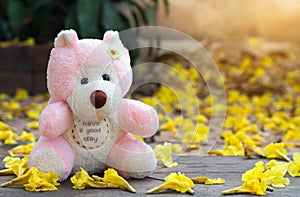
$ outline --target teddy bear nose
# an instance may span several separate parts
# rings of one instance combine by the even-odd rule
[[[99,90],[97,90],[93,92],[90,97],[91,102],[93,106],[97,109],[98,109],[104,106],[106,102],[107,97],[105,93]]]

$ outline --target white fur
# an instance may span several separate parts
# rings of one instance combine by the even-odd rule
[[[58,156],[54,153],[52,149],[44,147],[36,152],[37,153],[33,155],[29,161],[29,166],[34,166],[40,170],[40,171],[47,172],[57,172],[59,178],[64,176],[64,165],[63,163]]]

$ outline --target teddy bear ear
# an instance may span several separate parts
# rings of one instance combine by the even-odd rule
[[[72,46],[76,45],[78,39],[77,34],[74,30],[70,29],[72,30],[65,30],[61,31],[55,39],[54,44],[55,47],[59,47]]]
[[[119,33],[116,31],[107,31],[104,35],[103,41],[107,43],[111,46],[115,48],[121,49],[124,48],[124,47],[119,37]]]

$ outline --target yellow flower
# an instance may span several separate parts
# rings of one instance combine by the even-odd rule
[[[294,129],[288,129],[284,135],[283,138],[284,141],[295,141],[300,139],[300,130],[298,127]]]
[[[136,135],[133,135],[135,138],[143,142],[144,142],[144,138]]]
[[[181,125],[183,120],[183,117],[181,116],[176,116],[173,120],[176,126],[177,125]]]
[[[226,121],[225,119],[224,127],[227,128],[233,128],[234,130],[238,130],[248,126],[250,125],[250,121],[246,118],[248,117],[240,116],[227,116]],[[239,109],[240,111],[240,107],[238,107]]]
[[[13,120],[13,115],[11,114],[13,113],[8,112],[4,113],[1,117],[1,119],[6,120]]]
[[[179,165],[178,164],[177,162],[173,162],[171,154],[172,154],[172,144],[167,142],[165,142],[163,146],[159,144],[154,148],[154,152],[158,161],[161,162],[163,162],[164,165],[169,168],[175,166]]]
[[[225,180],[221,178],[217,178],[211,179],[204,176],[199,176],[197,177],[191,178],[194,183],[200,183],[208,185],[217,184],[224,184],[225,182]]]
[[[261,68],[256,68],[255,72],[254,70],[254,75],[256,78],[260,78],[264,76],[265,72],[265,69]]]
[[[182,127],[181,130],[185,132],[187,132],[194,131],[195,130],[195,126],[192,120],[190,119],[183,119],[182,123]]]
[[[300,153],[298,152],[296,153],[294,153],[293,157],[293,161],[290,161],[288,167],[288,171],[289,175],[293,177],[300,176]]]
[[[97,181],[90,177],[88,173],[82,168],[80,168],[80,171],[76,172],[74,176],[72,176],[70,180],[74,184],[73,187],[75,189],[81,190],[84,189],[89,186],[89,187],[100,188],[116,188],[118,187],[112,184],[108,184],[100,181]]]
[[[22,89],[17,89],[16,91],[15,98],[16,100],[21,101],[28,99],[29,95],[27,91],[28,90]]]
[[[33,133],[29,133],[25,131],[24,130],[21,134],[21,136],[19,136],[18,140],[22,141],[26,141],[35,142],[36,141],[35,137]]]
[[[272,158],[283,159],[287,161],[291,161],[290,160],[287,156],[287,152],[285,148],[284,149],[284,144],[282,143],[271,143],[264,148],[265,155],[263,155],[267,158]]]
[[[31,167],[26,173],[1,185],[2,187],[13,186],[23,185],[26,190],[31,191],[44,191],[56,190],[58,189],[54,186],[58,186],[61,185],[57,182],[58,180],[58,175],[54,172],[43,173],[36,168],[35,167]]]
[[[266,175],[264,173],[264,163],[261,161],[260,161],[256,163],[254,168],[247,171],[242,175],[242,179],[244,183],[242,185],[232,189],[221,192],[225,195],[230,194],[248,193],[258,195],[265,195],[265,193],[267,189],[266,179]]]
[[[261,195],[265,193],[266,189],[266,185],[264,171],[264,163],[260,161],[256,163],[254,168],[245,172],[242,176],[242,180],[244,181],[243,186],[250,189],[256,194],[257,194]]]
[[[245,128],[245,132],[256,133],[258,133],[258,128],[256,124],[251,124],[253,125],[250,125],[246,127]]]
[[[205,142],[207,141],[208,131],[209,133],[209,128],[205,125],[201,123],[200,122],[197,126],[196,130],[192,130],[185,132],[185,133],[181,141],[183,144],[200,143]]]
[[[10,126],[5,123],[1,121],[0,122],[0,131],[4,131],[2,130],[6,131],[4,130],[9,130],[12,128]]]
[[[262,61],[262,65],[266,67],[273,66],[274,64],[274,63],[271,57],[267,56],[268,57],[264,57]]]
[[[159,103],[159,102],[156,98],[152,97],[145,97],[139,100],[143,101],[142,102],[151,106],[153,106]]]
[[[261,44],[259,40],[255,37],[251,37],[249,40],[249,44],[254,47],[256,47],[260,45]]]
[[[178,153],[183,151],[183,149],[180,144],[172,144],[172,152],[174,152]]]
[[[5,161],[5,166],[7,169],[0,170],[0,175],[5,175],[14,174],[18,176],[20,176],[24,174],[24,173],[28,168],[28,156],[25,156],[25,157],[21,159],[18,157],[14,157],[6,156],[3,160],[4,163]]]
[[[30,154],[32,149],[33,149],[35,143],[29,143],[31,144],[23,145],[19,145],[13,148],[8,151],[11,156],[20,155],[28,155]]]
[[[38,121],[32,121],[34,122],[29,122],[25,125],[30,129],[36,129],[34,130],[38,129]]]
[[[28,179],[28,183],[24,185],[25,190],[37,192],[42,191],[50,191],[57,190],[57,187],[55,187],[60,185],[58,182],[58,177],[57,173],[53,172],[44,173],[37,170],[32,172],[32,176]]]
[[[193,144],[190,145],[186,148],[189,150],[200,150],[201,148],[201,146]]]
[[[17,139],[18,135],[15,133],[10,129],[4,131],[0,131],[0,140],[4,140],[4,144],[15,144],[18,143],[14,140]]]
[[[179,173],[172,173],[168,175],[165,179],[166,182],[162,184],[161,185],[147,191],[148,194],[153,193],[164,190],[174,190],[178,192],[184,193],[188,192],[192,194],[195,192],[192,189],[193,186],[194,188],[194,184],[192,180],[184,175],[184,173],[177,172]]]
[[[172,131],[176,132],[177,130],[176,126],[175,125],[174,121],[170,120],[168,120],[161,126],[160,130]]]
[[[224,145],[223,147],[226,152],[225,156],[226,155],[240,156],[244,156],[244,150],[242,142],[238,137],[239,136],[235,135],[230,131],[226,131],[221,134],[224,139]]]
[[[285,173],[286,174],[288,166],[288,163],[282,162],[278,162],[275,160],[271,160],[270,162],[265,165],[268,170],[267,169],[264,173],[266,176],[266,183],[267,185],[271,185],[275,187],[285,187],[285,185],[289,185],[290,183],[289,179],[288,178],[284,178]]]
[[[12,100],[11,100],[7,107],[8,107],[8,110],[12,112],[20,111],[21,110],[21,106],[19,102]]]
[[[198,114],[195,118],[195,120],[201,123],[205,123],[209,121],[208,120],[207,117],[201,114]]]
[[[265,142],[265,139],[259,135],[255,135],[250,138],[255,141],[257,143],[261,142]]]
[[[35,120],[39,119],[40,113],[40,111],[34,110],[30,110],[26,112],[26,116],[27,114],[28,118],[35,119],[37,119]]]
[[[136,191],[125,179],[120,176],[119,175],[115,169],[109,168],[104,172],[104,176],[105,177],[101,178],[97,176],[93,176],[94,180],[98,181],[102,181],[104,183],[109,184],[113,184],[115,186],[119,187],[120,189],[127,190],[131,192],[135,193]]]
[[[11,98],[10,97],[8,94],[4,93],[0,93],[0,99],[2,100]]]

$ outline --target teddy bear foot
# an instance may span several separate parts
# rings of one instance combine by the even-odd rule
[[[111,167],[115,168],[123,177],[128,178],[141,179],[146,177],[153,173],[156,167],[156,163],[157,163],[155,155],[151,147],[148,145],[136,139],[129,135],[125,135],[119,142],[111,151],[109,156],[107,160],[107,164]]]
[[[126,168],[128,169],[125,171],[121,171],[120,174],[127,178],[140,179],[142,179],[152,174],[155,170],[157,162],[155,156],[155,155],[150,146],[146,145],[145,147],[145,151],[142,153],[138,153],[140,152],[135,153],[128,159]]]
[[[59,154],[64,152],[64,150],[62,150],[70,147],[62,137],[60,137],[56,139],[47,139],[43,138],[39,140],[39,141],[34,148],[34,149],[30,155],[28,166],[30,167],[34,166],[43,172],[56,172],[58,175],[60,181],[64,180],[68,177],[71,172],[72,168],[74,164],[74,155],[67,155]],[[56,150],[58,149],[58,146],[60,150]],[[56,145],[60,144],[60,146]],[[67,150],[70,151],[72,150]]]

